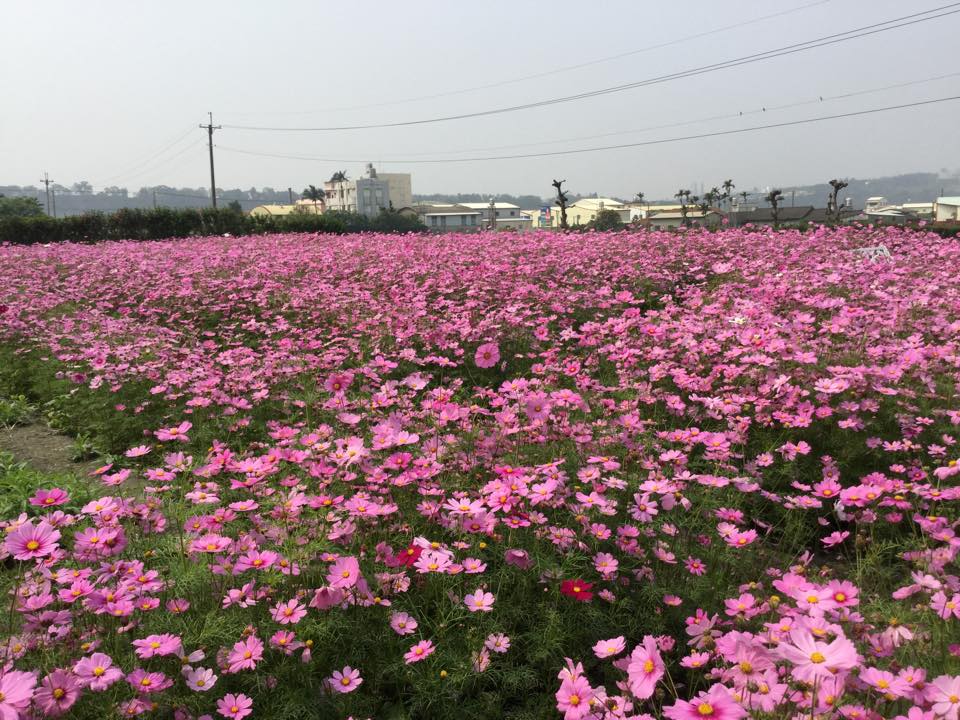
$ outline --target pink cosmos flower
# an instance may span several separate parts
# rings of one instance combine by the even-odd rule
[[[507,564],[513,565],[521,569],[526,570],[533,566],[533,561],[526,550],[518,549],[507,549],[504,554],[504,559]]]
[[[0,719],[5,720],[16,720],[22,716],[21,711],[26,710],[34,695],[34,691],[37,681],[36,676],[32,673],[14,670],[10,670],[0,673]]]
[[[358,670],[345,666],[342,671],[334,671],[328,681],[329,686],[335,691],[342,694],[349,693],[357,689],[363,681]]]
[[[127,681],[135,691],[140,694],[149,694],[163,691],[172,685],[172,680],[168,678],[161,672],[149,672],[141,668],[138,668],[126,676]]]
[[[192,427],[192,423],[185,421],[175,427],[156,430],[155,435],[159,441],[174,441],[189,442],[188,432]]]
[[[591,705],[594,696],[594,692],[588,681],[581,676],[577,675],[563,680],[555,695],[557,702],[557,710],[564,713],[564,720],[581,720],[592,714]]]
[[[495,597],[492,593],[486,592],[479,588],[475,592],[464,597],[464,603],[471,612],[491,612],[495,601]]]
[[[243,694],[227,694],[217,702],[217,710],[220,715],[231,720],[241,720],[252,713],[253,700]]]
[[[306,607],[295,598],[286,602],[275,605],[271,610],[272,616],[275,621],[281,624],[296,624],[307,615]]]
[[[206,692],[213,688],[218,678],[211,669],[204,668],[186,669],[184,675],[187,686],[192,690],[198,692]]]
[[[932,704],[931,708],[935,714],[948,720],[957,720],[960,715],[960,676],[952,676],[942,675],[930,682],[928,698]]]
[[[74,666],[73,671],[80,683],[95,692],[102,692],[123,677],[124,673],[118,668],[113,666],[113,660],[106,654],[95,652],[91,656],[82,659]]]
[[[49,490],[43,489],[38,490],[34,496],[30,498],[29,502],[33,505],[39,507],[51,507],[63,504],[69,500],[69,496],[64,490],[57,488],[53,488]]]
[[[256,635],[252,635],[234,645],[227,659],[229,673],[236,673],[245,669],[254,670],[257,664],[263,657],[264,644]]]
[[[946,594],[941,590],[931,597],[931,607],[941,619],[948,620],[952,616],[960,620],[960,593],[954,593],[953,596],[948,598]]]
[[[57,549],[60,532],[45,520],[41,520],[36,526],[31,522],[24,523],[8,534],[4,542],[4,550],[18,560],[31,560],[48,556]]]
[[[853,644],[841,635],[828,644],[816,640],[809,630],[796,628],[790,631],[790,643],[783,642],[775,649],[779,656],[793,663],[792,674],[797,680],[811,683],[818,678],[823,679],[830,679],[838,672],[850,670],[858,664],[859,656]]]
[[[80,695],[80,686],[71,672],[57,668],[43,679],[34,696],[34,702],[38,705],[45,716],[55,717],[61,715],[71,708]],[[0,717],[5,717],[4,713],[0,710]]]
[[[134,640],[132,644],[136,649],[137,656],[142,659],[147,659],[156,656],[164,656],[177,654],[182,649],[182,642],[180,637],[169,634],[163,634],[159,635],[151,635],[143,639]]]
[[[510,647],[510,638],[502,633],[496,633],[488,636],[484,644],[486,648],[494,652],[501,653],[506,653]]]
[[[747,716],[747,711],[733,700],[728,689],[721,685],[714,685],[708,691],[700,693],[690,701],[677,700],[674,705],[662,708],[665,717],[671,720],[739,720]]]
[[[400,636],[411,634],[415,631],[418,626],[418,622],[405,612],[395,612],[391,615],[390,622],[391,628]]]
[[[403,656],[406,663],[410,664],[421,661],[434,652],[435,648],[431,640],[424,640],[417,643]]]
[[[593,650],[596,656],[601,659],[617,655],[624,651],[626,646],[624,636],[620,636],[607,640],[601,640],[593,646]]]
[[[357,582],[360,572],[359,564],[356,558],[352,556],[346,556],[338,559],[333,563],[327,575],[327,580],[332,588],[347,589],[353,587]]]
[[[474,360],[477,367],[484,369],[490,368],[496,365],[500,359],[500,352],[497,343],[486,343],[481,345],[477,348]]]
[[[627,669],[630,692],[638,699],[645,699],[651,697],[657,684],[666,671],[655,637],[649,635],[644,637],[642,643],[635,648],[629,658]]]

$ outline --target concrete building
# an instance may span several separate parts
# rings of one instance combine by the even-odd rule
[[[410,173],[389,173],[377,172],[376,177],[387,182],[389,202],[396,209],[410,206],[413,204],[412,195],[412,179]]]
[[[935,204],[935,220],[938,222],[955,221],[960,220],[960,196],[953,196],[949,197],[938,197]]]
[[[596,218],[597,214],[602,210],[613,210],[619,213],[622,224],[628,224],[631,220],[632,211],[630,207],[616,200],[609,198],[583,198],[567,205],[567,220],[570,227],[587,224]],[[552,206],[548,218],[551,228],[560,228],[561,215],[559,206]]]
[[[335,174],[324,186],[326,209],[357,213],[370,217],[376,216],[379,212],[392,206],[396,209],[412,206],[412,190],[411,175],[402,173],[391,173],[381,174],[376,171],[372,164],[367,164],[366,176],[353,180],[341,177],[340,173]]]
[[[523,213],[519,206],[510,203],[496,202],[493,204],[495,224],[495,229],[527,229],[531,227],[531,218]],[[480,212],[483,227],[489,228],[491,217],[491,204],[479,202],[464,202],[459,205]]]

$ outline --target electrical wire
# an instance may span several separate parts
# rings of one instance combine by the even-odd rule
[[[932,105],[951,101],[960,100],[959,95],[831,115],[706,133],[631,143],[543,152],[493,156],[439,159],[411,159],[382,161],[386,164],[434,164],[493,161],[536,158],[577,154],[642,147],[741,134],[762,130],[797,126],[838,119],[865,116],[895,110]],[[365,162],[365,160],[348,160],[266,153],[245,150],[217,145],[218,149],[241,154],[274,158],[320,162]]]
[[[929,10],[823,37],[725,61],[643,80],[546,100],[480,111],[430,118],[395,122],[319,127],[284,127],[233,125],[223,124],[224,128],[252,131],[293,132],[320,132],[373,129],[420,125],[488,116],[550,106],[624,91],[727,69],[843,42],[948,16],[960,12],[960,1]]]
[[[359,105],[326,108],[322,110],[287,111],[266,111],[224,114],[240,117],[274,115],[307,115],[320,113],[372,109],[455,96],[490,89],[494,89],[589,67],[676,45],[788,15],[828,3],[833,0],[819,0],[807,4],[733,24],[659,43],[595,59],[522,76],[450,91],[395,100]]]
[[[118,178],[127,176],[129,173],[138,168],[151,163],[154,159],[160,156],[167,151],[178,144],[196,129],[191,124],[182,134],[178,135],[176,139],[165,145],[158,151],[149,156],[146,160],[139,161],[123,171],[94,183],[94,185],[101,186]]]

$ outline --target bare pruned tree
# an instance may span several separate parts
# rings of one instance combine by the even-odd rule
[[[560,226],[563,230],[569,228],[566,211],[568,198],[567,197],[567,192],[562,190],[562,185],[566,180],[553,180],[552,185],[556,190],[557,194],[557,198],[556,203],[560,208],[561,215]]]

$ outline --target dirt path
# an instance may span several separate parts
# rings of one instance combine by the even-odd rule
[[[35,470],[48,473],[69,472],[79,476],[86,476],[101,464],[95,461],[74,462],[70,458],[72,440],[68,437],[57,433],[44,425],[32,424],[4,429],[0,429],[0,451],[10,452],[18,461],[27,463]]]

